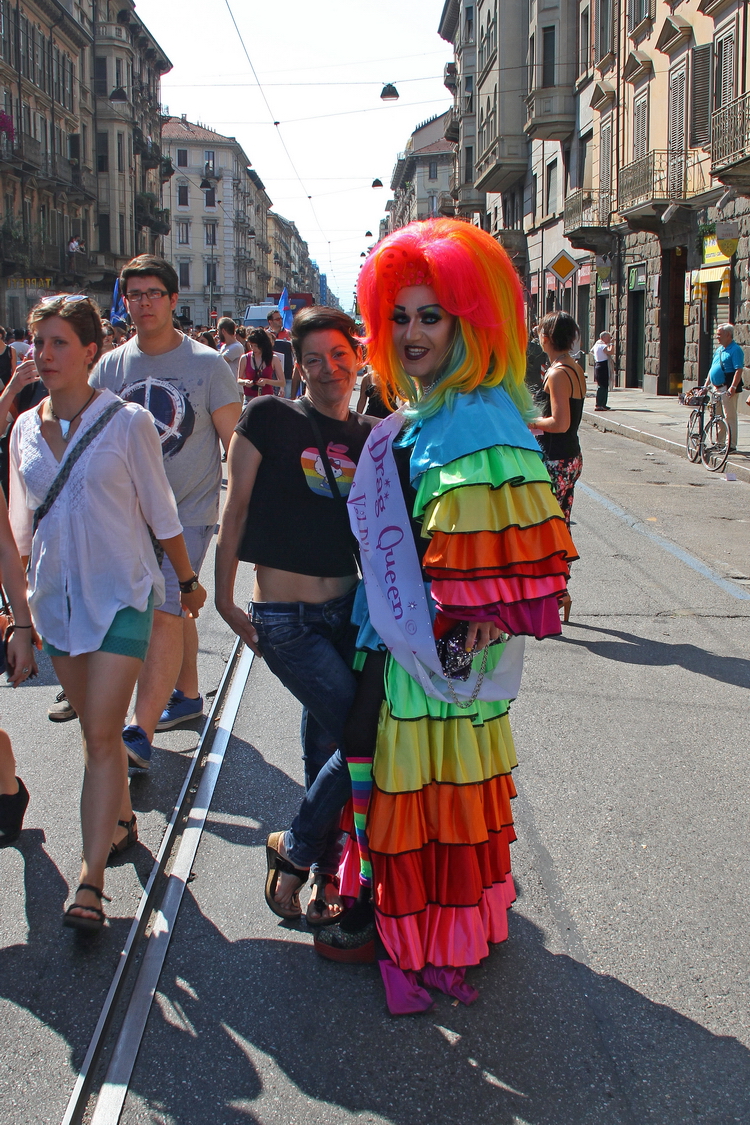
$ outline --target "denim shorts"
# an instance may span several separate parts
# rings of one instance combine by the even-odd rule
[[[206,526],[184,527],[183,534],[189,559],[195,574],[199,576],[216,524]],[[165,584],[165,601],[157,608],[163,612],[177,616],[184,616],[180,601],[180,593],[179,584],[176,573],[165,554],[161,569]]]
[[[149,644],[153,620],[154,600],[153,592],[150,593],[146,610],[138,611],[132,607],[123,608],[117,612],[98,650],[136,658],[144,661]],[[70,656],[69,652],[58,649],[43,639],[43,650],[51,656]]]

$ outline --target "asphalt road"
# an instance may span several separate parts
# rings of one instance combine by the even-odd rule
[[[307,929],[281,924],[263,904],[265,835],[289,822],[300,797],[299,708],[258,660],[254,664],[152,1010],[122,1120],[127,1123],[306,1125],[313,1122],[442,1125],[483,1120],[499,1125],[672,1124],[750,1122],[749,923],[747,720],[750,597],[750,488],[623,438],[585,430],[585,473],[574,504],[574,536],[581,555],[571,579],[572,617],[560,639],[528,643],[524,683],[511,715],[519,758],[513,862],[520,896],[510,918],[510,939],[469,975],[481,998],[468,1010],[439,995],[434,1013],[398,1020],[387,1015],[376,967],[340,967],[316,958]],[[196,742],[193,730],[162,735],[163,753],[135,794],[144,848],[112,873],[112,928],[86,954],[58,927],[62,904],[75,882],[79,844],[75,804],[81,769],[76,723],[55,729],[44,717],[52,691],[50,681],[8,695],[4,711],[33,800],[21,844],[0,854],[0,1123],[59,1122],[137,899],[185,767],[180,756]],[[232,642],[211,613],[206,615],[201,657],[202,681],[215,687]]]

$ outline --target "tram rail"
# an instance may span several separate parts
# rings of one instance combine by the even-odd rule
[[[185,888],[187,884],[242,697],[253,662],[253,653],[237,638],[193,755],[143,892],[62,1121],[60,1125],[78,1125],[86,1113],[92,1125],[115,1125],[121,1114],[138,1051]],[[97,1087],[104,1051],[112,1044],[112,1052],[103,1082]]]

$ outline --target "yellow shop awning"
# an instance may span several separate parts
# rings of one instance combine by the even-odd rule
[[[705,284],[719,282],[726,280],[728,281],[730,268],[729,266],[713,266],[709,267],[704,267],[698,270],[693,271],[692,276],[692,284]]]

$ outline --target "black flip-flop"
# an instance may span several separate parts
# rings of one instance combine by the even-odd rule
[[[299,899],[299,890],[307,883],[309,876],[309,869],[301,869],[296,867],[279,852],[276,845],[282,833],[276,832],[269,835],[266,845],[267,861],[267,877],[265,887],[265,899],[270,910],[278,916],[286,920],[296,920],[302,917],[302,911]],[[294,876],[299,880],[299,884],[292,896],[292,910],[283,907],[274,899],[280,873],[288,874]]]
[[[325,888],[329,885],[334,885],[338,890],[339,886],[339,880],[338,876],[322,873],[316,873],[312,881],[315,897],[309,901],[306,912],[306,920],[308,925],[314,928],[318,928],[333,925],[339,922],[344,912],[343,908],[334,916],[325,917],[324,912],[332,905],[327,902],[325,895]]]

